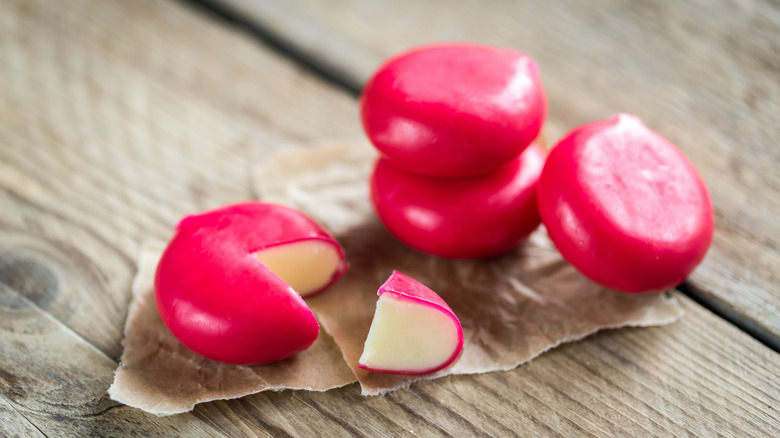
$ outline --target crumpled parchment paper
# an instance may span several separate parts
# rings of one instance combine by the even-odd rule
[[[323,390],[343,386],[358,379],[364,395],[376,395],[411,385],[413,381],[433,379],[451,374],[480,373],[511,369],[562,343],[575,341],[604,328],[659,325],[673,322],[682,315],[682,309],[671,294],[633,295],[614,292],[593,284],[562,259],[541,227],[523,244],[505,256],[480,261],[448,260],[426,255],[404,246],[385,230],[372,213],[367,183],[374,156],[373,148],[360,140],[346,140],[291,149],[262,162],[253,174],[253,182],[260,199],[299,208],[329,229],[343,246],[351,266],[347,274],[331,290],[307,300],[321,323],[320,338],[310,350],[277,364],[249,367],[220,364],[201,357],[181,345],[162,324],[154,303],[152,277],[162,248],[161,244],[146,246],[140,261],[123,343],[125,349],[110,392],[111,398],[159,415],[188,411],[194,404],[211,400],[234,398],[264,390],[297,389]],[[385,375],[358,369],[357,364],[374,313],[378,288],[394,269],[404,273],[433,289],[449,304],[464,326],[464,350],[453,366],[433,374],[422,376]]]

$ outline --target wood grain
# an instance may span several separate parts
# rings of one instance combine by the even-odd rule
[[[111,380],[116,363],[82,339],[69,328],[43,311],[17,291],[0,284],[0,332],[3,338],[0,348],[0,386],[12,409],[19,412],[30,424],[20,424],[28,429],[32,425],[46,436],[118,436],[143,433],[153,436],[167,436],[173,434],[194,436],[215,433],[213,429],[190,415],[159,419],[134,409],[125,407],[109,399],[105,393]],[[14,425],[15,430],[21,434],[25,430]]]
[[[89,436],[300,436],[627,435],[778,435],[778,355],[690,301],[681,297],[688,312],[681,322],[664,328],[613,331],[551,352],[512,372],[457,377],[419,384],[386,397],[363,398],[355,385],[327,393],[281,392],[205,404],[184,415],[159,419],[111,402],[105,395],[115,369],[136,255],[144,238],[167,238],[177,219],[185,214],[252,196],[248,179],[250,165],[287,142],[359,135],[355,99],[305,72],[274,51],[180,3],[148,0],[128,2],[119,0],[54,2],[17,0],[0,2],[0,205],[0,424],[4,435]]]
[[[311,63],[341,79],[348,87],[357,90],[386,57],[415,45],[437,41],[466,40],[517,48],[530,54],[538,61],[551,105],[547,133],[554,140],[578,124],[623,112],[638,114],[650,126],[678,144],[699,169],[710,188],[715,207],[717,228],[711,252],[690,279],[690,291],[712,308],[734,319],[776,349],[780,349],[780,223],[780,174],[774,167],[780,160],[778,115],[780,111],[780,10],[776,2],[731,0],[680,2],[567,1],[533,2],[467,0],[449,8],[435,2],[342,0],[328,3],[309,0],[270,2],[254,0],[218,0],[255,23]]]
[[[352,100],[304,75],[292,65],[215,25],[198,27],[203,21],[171,4],[157,5],[135,4],[117,9],[117,4],[77,2],[61,11],[46,2],[4,2],[0,16],[0,40],[3,44],[0,77],[2,123],[0,127],[0,236],[0,274],[2,281],[17,288],[116,361],[122,349],[119,344],[139,242],[150,237],[167,239],[177,220],[188,213],[251,197],[248,172],[252,162],[286,142],[352,134],[359,128],[347,122],[355,118]],[[203,59],[219,58],[210,69],[202,68]],[[85,22],[78,11],[89,10],[94,19]]]
[[[3,424],[2,432],[4,436],[13,437],[44,437],[43,433],[39,430],[28,420],[16,410],[3,395],[0,399],[0,418],[2,418]]]

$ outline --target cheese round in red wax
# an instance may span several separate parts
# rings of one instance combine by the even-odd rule
[[[408,246],[433,255],[448,258],[484,258],[498,255],[513,249],[540,224],[536,196],[536,187],[545,159],[545,152],[534,143],[520,155],[493,173],[466,178],[441,178],[421,175],[403,170],[388,159],[380,158],[376,163],[371,178],[371,198],[376,212],[388,230]]]
[[[319,332],[318,321],[301,297],[320,293],[342,276],[347,268],[342,248],[320,225],[297,210],[279,205],[257,202],[245,202],[186,217],[180,222],[159,263],[155,277],[155,297],[160,316],[173,335],[193,351],[216,361],[246,365],[279,361],[306,349],[316,340]]]
[[[538,199],[540,214],[551,239],[566,260],[592,280],[608,288],[633,293],[664,291],[681,283],[703,259],[713,237],[714,219],[712,204],[706,186],[692,164],[677,147],[664,137],[648,128],[635,116],[620,114],[608,120],[589,123],[572,130],[555,146],[549,155],[539,182]]]
[[[403,169],[419,174],[447,177],[473,176],[495,170],[515,158],[539,135],[546,115],[547,104],[536,63],[528,56],[518,51],[473,44],[442,44],[416,48],[392,58],[379,68],[365,86],[360,101],[362,123],[368,138],[381,153]]]

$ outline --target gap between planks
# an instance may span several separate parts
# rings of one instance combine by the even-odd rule
[[[362,83],[350,78],[348,74],[337,67],[308,56],[305,51],[299,49],[283,37],[278,36],[259,25],[247,17],[216,0],[212,1],[206,0],[176,0],[181,4],[192,8],[210,18],[217,20],[223,24],[234,28],[258,41],[277,54],[292,61],[303,69],[357,99],[362,89]]]
[[[726,303],[716,299],[711,295],[705,294],[695,285],[687,281],[677,287],[677,290],[688,297],[702,307],[711,312],[718,317],[725,320],[740,330],[747,334],[774,351],[780,353],[780,339],[772,335],[749,319],[743,317],[727,305]]]
[[[217,20],[246,34],[255,40],[263,44],[278,54],[292,61],[311,74],[316,76],[353,97],[358,98],[362,89],[362,84],[358,82],[349,75],[336,67],[309,55],[281,36],[276,35],[254,21],[217,0],[177,0],[185,6],[189,6],[210,18]],[[687,281],[677,287],[678,291],[685,295],[701,306],[776,352],[780,353],[780,340],[745,317],[730,309],[722,303],[706,294],[701,293],[696,286]]]

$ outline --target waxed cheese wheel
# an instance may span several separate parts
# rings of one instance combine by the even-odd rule
[[[466,178],[443,178],[421,175],[405,171],[386,158],[378,159],[371,177],[371,197],[376,212],[389,231],[408,246],[427,253],[445,258],[474,259],[496,256],[512,249],[542,223],[537,210],[536,187],[545,159],[545,152],[534,143],[519,156],[493,173]]]
[[[546,116],[547,104],[536,64],[533,59],[518,51],[473,44],[442,44],[415,48],[390,59],[376,71],[366,84],[360,99],[361,118],[365,132],[374,146],[396,165],[410,172],[427,175],[449,177],[471,176],[494,171],[520,154],[539,134]]]
[[[162,320],[175,337],[192,350],[212,360],[243,365],[263,364],[282,360],[308,348],[318,338],[319,324],[300,294],[312,295],[321,292],[342,276],[347,268],[342,248],[320,225],[299,211],[279,205],[254,201],[247,201],[188,216],[181,220],[158,265],[155,277],[155,300]]]
[[[595,282],[612,289],[635,293],[664,291],[681,283],[702,260],[712,240],[714,225],[712,204],[706,186],[692,164],[674,144],[645,126],[637,117],[622,113],[608,120],[589,123],[572,130],[555,146],[549,155],[538,184],[538,199],[540,215],[551,239],[566,260]]]

